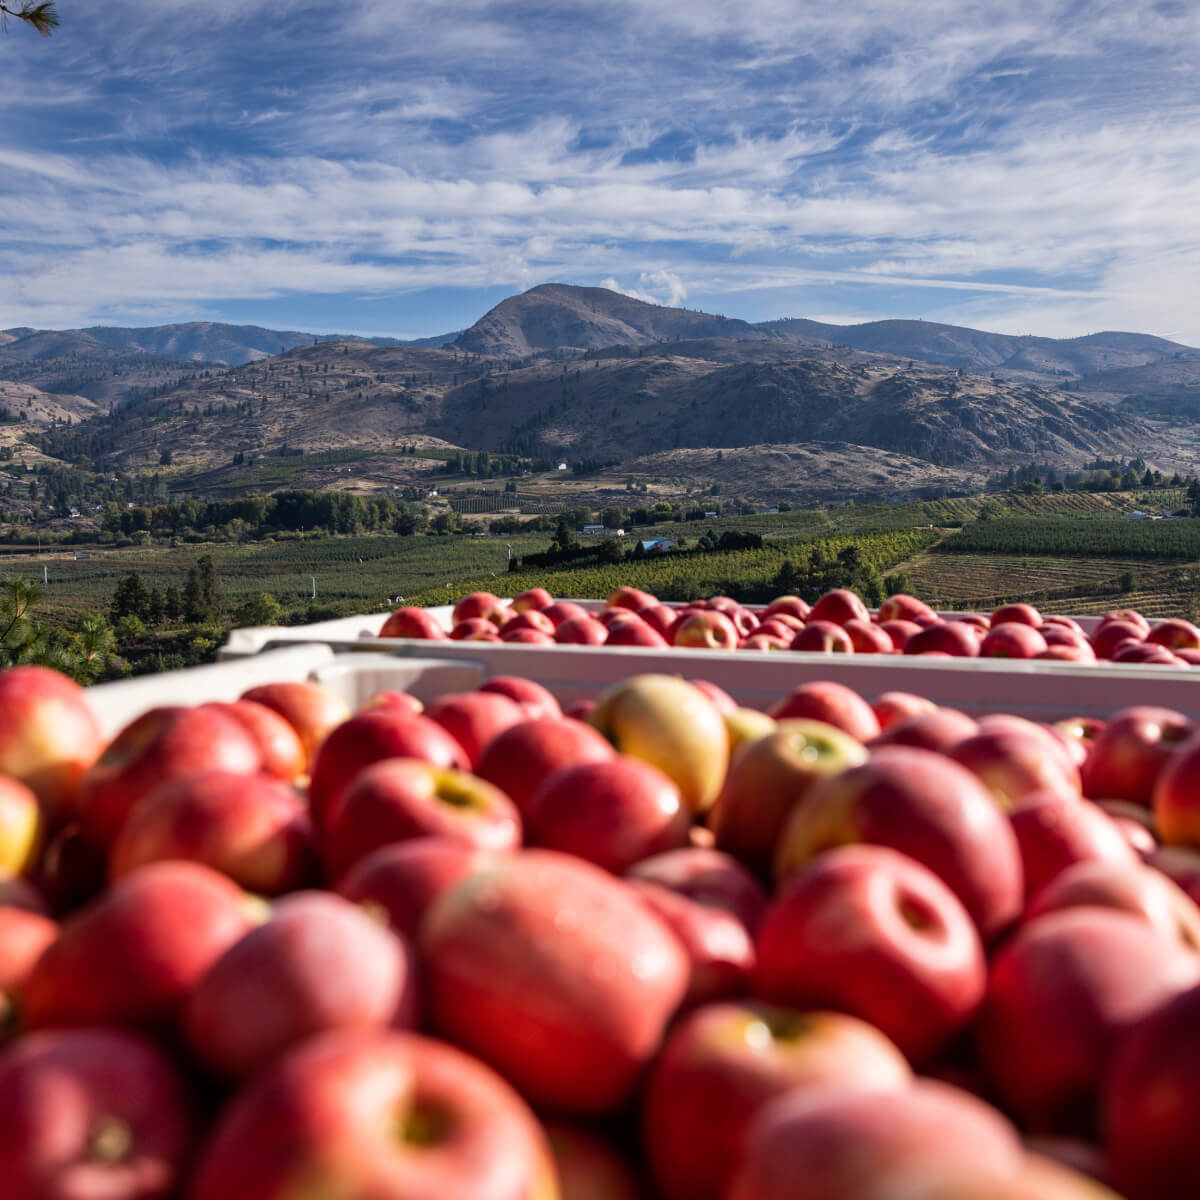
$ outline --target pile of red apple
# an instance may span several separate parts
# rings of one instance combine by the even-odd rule
[[[623,586],[612,593],[599,613],[571,601],[555,600],[543,587],[524,591],[509,603],[486,591],[471,593],[454,604],[449,632],[431,611],[411,606],[398,609],[388,616],[378,636],[416,639],[659,648],[778,650],[836,653],[1037,659],[1084,663],[1099,660],[1183,666],[1200,664],[1200,627],[1178,617],[1151,623],[1136,610],[1116,610],[1106,615],[1089,636],[1071,616],[1042,616],[1032,604],[1005,604],[989,614],[939,615],[917,598],[903,594],[892,595],[873,613],[855,592],[845,589],[830,590],[811,606],[797,595],[781,596],[760,610],[723,595],[684,604],[668,604],[639,589]]]
[[[356,712],[312,682],[256,686],[237,702],[153,708],[104,745],[84,691],[44,667],[0,672],[0,1111],[0,1195],[6,1200],[1035,1200],[1178,1200],[1200,1194],[1200,733],[1182,714],[1148,706],[1050,727],[1009,715],[975,719],[904,692],[865,700],[838,683],[805,683],[765,713],[742,708],[714,684],[657,674],[631,676],[567,716],[540,684],[507,676],[423,706],[405,692],[378,693]]]

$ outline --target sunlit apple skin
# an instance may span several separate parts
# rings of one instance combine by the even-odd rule
[[[741,640],[738,646],[738,650],[764,652],[776,652],[791,649],[791,637],[776,636],[768,633],[755,632]]]
[[[936,711],[938,707],[933,701],[913,693],[898,691],[891,691],[880,694],[872,703],[871,707],[882,732],[905,718]]]
[[[657,597],[651,594],[632,587],[618,587],[609,594],[605,601],[605,608],[626,608],[633,612],[658,603]]]
[[[952,657],[978,657],[981,640],[976,628],[968,622],[953,620],[930,625],[908,638],[903,647],[903,654],[923,654],[936,651],[944,653]]]
[[[474,766],[491,740],[506,729],[526,719],[527,714],[520,704],[509,696],[498,692],[478,691],[447,694],[433,701],[426,709],[426,716],[445,729],[464,750],[469,766]]]
[[[774,731],[745,745],[732,759],[721,790],[707,818],[718,847],[763,876],[769,875],[778,840],[794,808],[803,803],[816,782],[866,761],[867,753],[858,741],[842,729],[819,721],[789,718],[777,723]]]
[[[1200,955],[1200,910],[1184,891],[1164,874],[1139,862],[1123,864],[1090,860],[1074,864],[1057,875],[1035,894],[1026,909],[1025,921],[1035,920],[1047,913],[1082,907],[1098,907],[1123,912],[1141,919],[1168,941],[1174,941]]]
[[[0,1054],[0,1177],[9,1200],[119,1200],[164,1200],[181,1189],[195,1130],[192,1103],[181,1075],[161,1048],[137,1032],[112,1028],[42,1031],[23,1037]]]
[[[980,644],[979,651],[980,657],[995,657],[1021,659],[1033,658],[1047,649],[1047,641],[1037,628],[1015,621],[1009,621],[998,624],[994,623]]]
[[[152,864],[113,884],[103,895],[62,922],[60,936],[39,959],[18,996],[23,1017],[29,1027],[118,1024],[162,1032],[173,1028],[179,1006],[213,962],[257,920],[245,893],[228,878],[200,864],[172,861]]]
[[[110,878],[119,879],[152,862],[174,859],[200,862],[224,874],[249,891],[264,895],[277,895],[316,882],[317,864],[312,824],[305,804],[293,789],[268,775],[247,776],[212,770],[165,781],[135,802],[112,847],[109,863]]]
[[[626,877],[657,883],[678,893],[697,903],[723,909],[736,917],[753,936],[769,906],[766,893],[756,878],[734,857],[714,848],[693,846],[646,857],[629,869]]]
[[[1159,849],[1158,834],[1151,810],[1135,802],[1118,800],[1100,800],[1093,803],[1111,818],[1139,858],[1144,862]]]
[[[726,909],[696,902],[682,894],[657,883],[627,876],[627,885],[676,937],[689,960],[689,983],[680,1007],[683,1012],[712,1002],[748,995],[751,989],[756,958],[753,939],[745,925]]]
[[[382,625],[378,636],[382,638],[404,638],[420,640],[447,640],[448,634],[436,617],[427,609],[407,605],[392,612]]]
[[[647,1200],[630,1159],[617,1145],[592,1130],[560,1120],[548,1120],[544,1125],[554,1159],[561,1192],[561,1200]]]
[[[789,646],[790,650],[814,653],[854,653],[854,647],[850,635],[840,625],[829,621],[813,619],[796,633]]]
[[[519,1096],[490,1069],[452,1046],[410,1032],[338,1032],[310,1039],[247,1085],[225,1108],[199,1156],[188,1200],[340,1200],[351,1197],[376,1197],[388,1200],[493,1200],[561,1200],[544,1131]]]
[[[934,872],[958,897],[988,942],[1016,920],[1023,905],[1023,883],[1019,848],[1009,822],[980,783],[966,769],[939,754],[903,746],[888,746],[872,751],[866,762],[819,782],[795,808],[778,841],[775,861],[776,877],[782,882],[823,851],[845,843],[864,842],[891,847],[913,858]]]
[[[492,1064],[532,1102],[574,1112],[609,1112],[628,1098],[639,1075],[657,1051],[666,1025],[686,993],[689,976],[688,958],[675,937],[618,878],[576,858],[546,850],[524,850],[474,872],[433,902],[422,926],[420,941],[434,1026],[453,1041]]]
[[[1200,848],[1200,734],[1194,734],[1177,748],[1159,774],[1152,789],[1151,801],[1156,827],[1163,842],[1172,845],[1188,845]]]
[[[869,621],[870,615],[864,603],[858,595],[852,591],[839,588],[826,592],[814,604],[806,620],[809,623],[816,621],[829,621],[838,625],[845,625],[847,621],[855,619]]]
[[[262,755],[262,771],[286,783],[295,781],[307,772],[307,756],[299,735],[285,718],[268,706],[250,700],[240,699],[233,702],[213,702],[202,707],[215,708],[239,721],[257,743]]]
[[[415,941],[426,910],[438,896],[472,871],[491,860],[492,853],[463,842],[441,837],[422,837],[384,846],[363,858],[337,881],[336,890],[338,894],[366,909],[370,915],[386,922],[389,929]]]
[[[1049,648],[1055,645],[1061,645],[1079,648],[1094,661],[1095,656],[1091,644],[1086,635],[1079,628],[1058,624],[1045,624],[1038,630]]]
[[[888,597],[879,605],[875,619],[880,623],[899,620],[914,622],[919,618],[925,618],[935,615],[930,607],[924,602],[908,594],[897,593]]]
[[[542,685],[532,680],[517,676],[500,675],[489,678],[477,690],[484,692],[494,692],[505,696],[521,705],[530,720],[545,717],[562,717],[561,708],[552,693]]]
[[[367,855],[385,845],[419,837],[447,837],[493,852],[511,851],[521,844],[522,820],[513,802],[495,786],[470,774],[413,759],[391,758],[371,764],[353,778],[327,822],[321,848],[329,879],[336,880]]]
[[[182,1026],[191,1054],[205,1067],[225,1077],[242,1078],[257,1073],[308,1038],[333,1030],[405,1028],[415,1024],[418,1004],[413,955],[404,941],[366,915],[359,906],[329,892],[307,891],[287,896],[275,905],[269,920],[249,931],[214,962],[189,995],[182,1013]]]
[[[41,807],[35,794],[28,786],[13,778],[0,775],[0,877],[18,875],[31,865],[39,848],[43,824]]]
[[[725,714],[724,718],[730,742],[730,760],[742,745],[772,732],[776,726],[774,719],[758,710],[739,706],[731,713]]]
[[[791,1090],[833,1086],[882,1092],[904,1090],[913,1076],[905,1058],[880,1031],[853,1016],[829,1012],[796,1010],[747,1001],[711,1004],[693,1012],[676,1025],[651,1070],[641,1108],[642,1137],[657,1189],[663,1200],[718,1200],[740,1159],[741,1145],[751,1118],[770,1100]]]
[[[576,617],[570,617],[558,624],[555,634],[555,642],[562,644],[601,645],[606,641],[608,631],[602,623],[584,613]]]
[[[305,681],[281,681],[251,688],[242,694],[241,699],[250,700],[272,709],[290,723],[300,739],[306,755],[306,766],[310,768],[320,745],[331,730],[350,717],[350,708],[340,696],[319,684]]]
[[[1181,618],[1169,618],[1158,622],[1145,635],[1144,641],[1149,644],[1161,645],[1173,650],[1181,648],[1200,649],[1200,629],[1191,622]]]
[[[81,778],[103,749],[104,740],[83,688],[66,676],[46,667],[27,665],[0,670],[0,711],[5,715],[0,724],[0,775],[10,776],[29,787],[54,817],[65,817],[73,811],[76,790]]]
[[[533,796],[548,776],[564,767],[614,758],[616,750],[597,730],[580,721],[560,716],[527,720],[506,729],[490,742],[475,767],[475,774],[497,787],[509,797],[523,816],[528,812]]]
[[[974,1044],[989,1078],[1007,1106],[1030,1132],[1071,1133],[1087,1127],[1092,1102],[1116,1046],[1136,1023],[1200,980],[1200,958],[1177,942],[1165,940],[1141,919],[1116,911],[1083,907],[1047,914],[1023,926],[992,960],[987,996],[974,1027]]]
[[[609,758],[565,767],[550,775],[531,798],[525,821],[527,843],[570,853],[620,875],[643,858],[687,845],[692,814],[674,782],[653,765],[622,753]]]
[[[7,994],[20,989],[25,983],[40,955],[58,936],[58,925],[53,919],[44,914],[16,907],[0,906],[0,1020],[7,1018]]]
[[[859,1016],[881,1029],[913,1062],[926,1062],[966,1025],[984,997],[987,973],[983,946],[972,920],[951,890],[926,867],[887,847],[864,845],[832,849],[791,877],[761,925],[757,941],[756,994],[768,1001],[803,1008],[832,1008]]]
[[[570,601],[557,600],[542,610],[543,614],[549,617],[558,629],[564,621],[571,619],[590,616],[587,610],[580,605]]]
[[[737,648],[741,635],[728,615],[718,610],[701,610],[680,615],[669,631],[668,637],[672,645],[682,647],[731,650]]]
[[[725,689],[707,679],[692,678],[687,681],[705,694],[723,716],[728,716],[738,709],[738,703]]]
[[[115,839],[134,802],[165,780],[204,770],[220,770],[235,774],[253,775],[261,769],[262,755],[257,742],[239,721],[215,708],[167,706],[152,709],[130,723],[117,735],[80,781],[78,796],[78,818],[87,836],[100,846],[108,846]]]
[[[957,744],[948,751],[951,758],[971,771],[988,790],[1001,808],[1009,812],[1026,797],[1035,793],[1049,791],[1071,797],[1079,797],[1081,787],[1079,770],[1064,749],[1037,727],[1030,728],[990,726]]]
[[[1113,714],[1095,740],[1090,754],[1081,772],[1084,793],[1094,799],[1123,799],[1146,805],[1151,803],[1155,781],[1179,746],[1195,731],[1194,723],[1178,711],[1154,706],[1133,706]]]
[[[1015,603],[1000,606],[993,611],[990,616],[990,626],[994,628],[1004,623],[1019,623],[1036,629],[1042,625],[1042,618],[1040,613],[1034,606],[1024,603]]]
[[[510,615],[507,605],[497,596],[489,592],[480,591],[468,594],[459,599],[453,607],[451,617],[452,624],[473,618],[484,618],[498,627],[504,624]]]
[[[800,597],[793,595],[784,595],[774,599],[767,605],[763,615],[768,617],[781,613],[785,613],[798,619],[802,622],[807,620],[811,610],[810,606]]]
[[[436,765],[466,770],[469,764],[465,750],[445,728],[424,715],[386,709],[373,709],[358,713],[337,727],[324,741],[313,765],[309,794],[310,807],[315,825],[320,833],[335,809],[345,788],[360,770],[383,758],[418,758]]]
[[[978,733],[980,726],[974,719],[955,709],[939,707],[932,711],[905,717],[883,729],[870,743],[872,748],[888,745],[903,745],[945,753],[956,745]]]
[[[1016,1130],[999,1112],[967,1093],[935,1080],[917,1079],[908,1088],[888,1091],[828,1088],[794,1089],[763,1106],[749,1123],[744,1154],[724,1200],[889,1200],[927,1195],[927,1190],[897,1190],[897,1180],[916,1171],[929,1170],[934,1177],[962,1170],[972,1177],[1016,1175],[1025,1159]],[[970,1192],[959,1192],[954,1200],[966,1200]]]
[[[800,685],[769,711],[775,720],[792,719],[816,720],[843,730],[860,742],[865,743],[880,733],[879,724],[870,705],[846,685],[831,681],[816,681]]]
[[[507,635],[519,629],[530,629],[553,636],[556,628],[552,620],[536,610],[528,610],[524,612],[514,614],[499,627],[499,632],[502,639]]]
[[[1100,627],[1114,621],[1122,621],[1135,625],[1144,635],[1151,628],[1149,620],[1137,610],[1120,609],[1118,610],[1111,610],[1101,619]]]
[[[895,647],[888,633],[873,623],[853,618],[842,627],[850,637],[855,653],[892,653]]]
[[[547,607],[554,602],[551,594],[546,588],[536,587],[524,590],[513,598],[511,605],[512,610],[517,613],[528,611],[539,611]]]
[[[635,614],[630,613],[628,618],[610,622],[608,626],[604,644],[610,646],[623,646],[649,648],[665,648],[671,644],[667,639]],[[626,609],[615,609],[614,612],[625,613]]]
[[[587,720],[621,752],[630,754],[657,767],[675,782],[692,812],[704,812],[712,805],[724,779],[729,759],[729,738],[723,717],[706,695],[681,678],[647,673],[623,681],[602,692]]]
[[[500,638],[499,628],[493,623],[482,617],[473,617],[455,623],[449,632],[449,640],[460,641],[479,641],[498,642]]]
[[[1197,1154],[1197,1114],[1200,1110],[1200,1042],[1195,1035],[1200,1023],[1200,989],[1191,988],[1150,1014],[1120,1044],[1104,1084],[1102,1105],[1104,1138],[1114,1183],[1129,1200],[1163,1200],[1200,1194],[1200,1158]]]
[[[1108,815],[1090,802],[1053,792],[1031,794],[1017,804],[1010,814],[1010,821],[1021,851],[1026,899],[1030,899],[1063,870],[1079,862],[1095,860],[1118,867],[1134,866],[1139,860],[1125,836]]]

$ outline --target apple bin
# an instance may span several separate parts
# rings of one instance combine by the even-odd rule
[[[383,615],[297,628],[235,631],[217,664],[81,690],[36,668],[0,673],[0,1000],[13,1012],[0,1039],[0,1196],[217,1200],[429,1199],[956,1200],[1171,1200],[1200,1192],[1200,701],[1193,675],[1153,664],[780,652],[379,638]]]

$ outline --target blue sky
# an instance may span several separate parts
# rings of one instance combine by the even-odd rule
[[[1200,344],[1200,12],[1193,0],[1098,2],[927,0],[737,0],[505,3],[476,0],[346,0],[338,6],[295,0],[59,0],[60,30],[46,40],[12,20],[0,46],[0,328],[213,320],[317,331],[422,336],[465,327],[506,296],[547,280],[612,287],[651,300],[756,320],[796,315],[843,322],[902,316],[1059,337],[1123,328]]]

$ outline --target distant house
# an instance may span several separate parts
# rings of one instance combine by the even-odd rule
[[[1148,520],[1152,518],[1146,513],[1140,510],[1136,510],[1125,514],[1125,519],[1138,520]]]
[[[772,506],[771,507],[767,507],[762,510],[763,515],[778,515],[780,511],[778,507]]]
[[[719,517],[719,513],[715,511],[707,511],[703,514],[705,519],[714,519]]]
[[[560,462],[557,466],[557,470],[563,471],[567,470],[567,462]]]
[[[675,542],[664,537],[640,541],[641,550],[645,553],[661,553],[669,551],[675,546]]]
[[[603,524],[586,524],[581,528],[581,533],[588,535],[603,535],[605,528]]]

